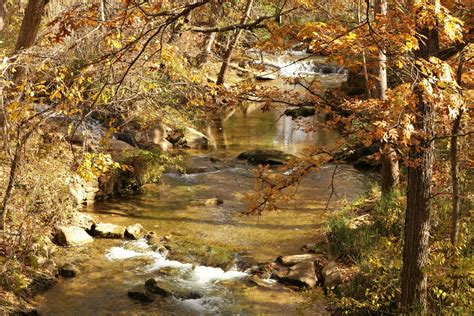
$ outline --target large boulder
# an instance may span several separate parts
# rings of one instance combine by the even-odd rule
[[[138,224],[131,225],[126,228],[125,233],[125,237],[136,240],[144,237],[147,235],[147,231],[142,225],[137,223]]]
[[[274,273],[274,277],[280,282],[286,284],[296,286],[300,288],[311,288],[315,287],[318,281],[315,270],[314,266],[313,261],[304,261],[296,264],[288,268],[284,268],[279,270]]]
[[[56,241],[58,245],[65,246],[78,246],[86,244],[93,242],[93,239],[84,229],[77,226],[62,226],[58,227],[56,235]]]
[[[250,164],[259,165],[257,164],[281,165],[294,157],[289,154],[283,152],[279,150],[262,150],[258,149],[241,153],[236,159],[243,160],[247,160]]]
[[[122,226],[117,225],[108,223],[98,223],[93,226],[93,228],[92,233],[94,237],[101,238],[108,238],[123,239],[125,236],[125,228]]]

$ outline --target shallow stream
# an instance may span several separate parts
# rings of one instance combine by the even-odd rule
[[[216,118],[215,130],[217,143],[216,149],[206,151],[188,151],[186,162],[189,174],[183,175],[170,173],[163,176],[160,184],[146,186],[143,194],[132,198],[108,201],[96,204],[88,210],[97,220],[123,225],[138,223],[162,236],[170,235],[172,240],[207,247],[219,247],[236,254],[236,262],[272,262],[277,256],[302,253],[301,247],[305,244],[321,240],[327,218],[332,209],[344,199],[352,200],[366,189],[370,176],[357,171],[350,166],[339,166],[335,178],[336,195],[329,209],[325,209],[329,195],[334,166],[326,165],[317,173],[310,175],[299,185],[295,200],[281,206],[281,210],[258,217],[240,215],[246,206],[243,196],[254,188],[253,167],[235,158],[240,152],[253,149],[278,149],[298,155],[304,147],[315,144],[329,147],[337,138],[336,133],[326,131],[302,132],[292,119],[281,114],[284,109],[276,109],[264,113],[255,105]],[[81,273],[73,279],[63,279],[53,288],[37,299],[39,313],[46,315],[117,315],[169,314],[176,315],[239,314],[244,315],[267,314],[282,315],[305,314],[312,315],[325,313],[324,298],[293,291],[270,281],[268,287],[251,286],[245,281],[246,273],[239,270],[239,265],[227,271],[217,268],[169,260],[154,251],[143,241],[99,240],[85,247],[68,251],[67,256],[80,264]],[[151,277],[162,279],[178,289],[190,289],[200,294],[202,298],[188,299],[163,298],[147,305],[128,299],[126,291],[142,289],[145,281]],[[330,85],[339,84],[344,75],[321,76],[322,82]],[[210,198],[221,198],[224,204],[207,206],[198,202]],[[170,276],[157,271],[165,266],[175,268]],[[294,90],[279,79],[269,84]]]

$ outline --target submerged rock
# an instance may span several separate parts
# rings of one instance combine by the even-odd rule
[[[158,281],[152,278],[145,282],[145,287],[148,292],[165,297],[169,297],[172,296],[176,298],[183,299],[198,299],[202,297],[201,294],[194,291],[188,289],[184,289],[180,288],[172,289],[170,285],[169,285],[164,282]]]
[[[63,277],[67,278],[71,278],[77,276],[80,272],[80,271],[78,267],[71,263],[67,263],[58,269],[58,274]]]
[[[143,238],[147,233],[146,229],[140,224],[138,222],[137,224],[131,225],[126,228],[125,233],[125,237],[135,240]]]
[[[165,284],[157,281],[155,279],[151,278],[145,282],[145,288],[148,292],[159,295],[165,297],[172,296],[172,292],[170,288]]]
[[[108,223],[98,223],[93,226],[93,230],[92,233],[94,237],[101,238],[108,238],[123,239],[125,235],[125,228],[122,226],[117,225]]]
[[[154,301],[155,299],[155,297],[151,294],[145,291],[129,291],[127,294],[127,296],[131,299],[140,301],[146,303],[150,303]]]
[[[318,281],[316,275],[313,262],[311,261],[304,261],[291,266],[292,267],[282,269],[274,273],[275,278],[280,282],[285,284],[297,286],[301,288],[311,288],[315,287]]]
[[[284,113],[287,116],[289,116],[295,119],[299,117],[305,117],[314,116],[315,114],[315,108],[313,107],[309,107],[303,106],[305,107],[301,107],[289,109],[285,110]]]
[[[266,281],[257,275],[252,275],[252,276],[248,278],[249,283],[257,285],[260,287],[265,287],[267,288],[272,287],[272,284]]]
[[[93,239],[84,229],[77,226],[70,226],[66,227],[62,226],[58,227],[56,235],[56,241],[58,245],[65,246],[78,246],[86,244],[93,242]]]
[[[262,150],[256,149],[258,150],[254,150],[241,153],[236,159],[242,160],[246,160],[251,164],[258,165],[258,164],[281,165],[289,160],[295,156],[291,155],[278,150]]]

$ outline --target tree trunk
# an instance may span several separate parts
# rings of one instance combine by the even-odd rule
[[[0,0],[0,33],[3,30],[4,26],[4,22],[6,13],[5,8],[4,0]]]
[[[401,308],[404,313],[416,312],[422,314],[426,311],[427,303],[427,277],[425,270],[429,252],[430,214],[430,202],[434,147],[432,139],[434,132],[435,122],[434,118],[435,112],[432,104],[425,102],[419,78],[415,85],[414,92],[417,98],[414,127],[418,135],[417,142],[410,147],[409,154],[409,164],[407,168],[408,174],[407,203],[404,232],[403,265],[401,283]],[[417,58],[427,59],[439,50],[437,27],[430,29],[424,25],[422,29],[418,29],[420,48],[416,54]],[[435,0],[437,4],[434,8],[439,8],[439,0]]]
[[[390,144],[385,144],[382,154],[381,181],[382,196],[386,196],[398,187],[399,177],[399,167],[397,153]],[[378,51],[377,68],[377,97],[382,100],[386,100],[388,87],[387,82],[387,71],[386,67],[387,63],[387,58],[382,46]],[[375,0],[375,16],[386,16],[388,11],[388,4],[387,0]]]
[[[370,87],[368,71],[366,53],[365,49],[362,50],[362,55],[363,67],[365,83],[366,91],[366,95],[369,100],[371,98],[371,94]],[[357,4],[356,13],[356,17],[358,25],[359,24],[361,23],[361,15],[360,11],[361,7],[361,0],[359,0]]]
[[[234,49],[237,45],[242,32],[242,28],[236,31],[234,38],[231,41],[229,46],[225,52],[223,58],[223,62],[220,69],[216,83],[218,85],[224,84],[225,76],[226,71],[231,59],[232,53]],[[253,3],[253,0],[247,0],[247,2],[244,15],[241,20],[240,24],[245,24],[249,18]]]
[[[382,154],[381,179],[381,186],[382,194],[385,196],[391,192],[398,187],[399,181],[399,169],[398,156],[394,148],[390,144],[385,144],[384,150]]]
[[[387,58],[385,52],[383,51],[383,47],[379,47],[378,54],[378,60],[377,64],[378,68],[377,89],[377,93],[379,98],[383,100],[387,99],[386,98],[387,86],[387,69],[386,71]],[[375,0],[375,14],[379,16],[386,16],[388,8],[387,0]]]
[[[207,62],[212,51],[212,47],[214,43],[217,33],[213,31],[212,33],[206,34],[203,45],[202,50],[197,59],[198,66]],[[217,26],[218,18],[222,16],[222,10],[220,5],[218,1],[213,1],[210,3],[211,7],[211,11],[208,22],[208,27],[213,27]]]
[[[99,8],[100,20],[101,22],[105,22],[106,20],[106,5],[105,0],[99,0]]]
[[[33,44],[36,39],[39,29],[43,13],[46,5],[49,0],[29,0],[27,6],[25,10],[25,14],[22,21],[19,34],[16,42],[15,51],[18,51],[29,47]]]
[[[459,228],[461,213],[460,183],[459,175],[458,150],[458,135],[460,131],[463,112],[463,108],[460,108],[458,113],[454,120],[451,134],[450,145],[450,159],[451,167],[452,189],[452,219],[451,242],[454,248],[457,246]],[[462,78],[464,59],[464,54],[462,51],[460,59],[460,63],[457,72],[457,83],[462,87]]]

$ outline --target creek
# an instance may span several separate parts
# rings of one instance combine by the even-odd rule
[[[282,205],[279,211],[264,213],[261,217],[240,215],[246,206],[243,196],[254,188],[253,167],[234,158],[241,152],[254,149],[277,149],[296,155],[301,154],[303,148],[311,145],[330,146],[337,140],[337,132],[321,130],[304,132],[294,120],[282,114],[285,108],[276,108],[263,113],[258,104],[239,109],[216,117],[212,129],[217,147],[207,151],[187,151],[185,162],[189,174],[168,173],[163,176],[160,183],[145,186],[143,194],[129,198],[108,200],[91,206],[87,211],[99,221],[123,225],[138,223],[162,236],[170,235],[174,243],[195,246],[208,250],[216,247],[235,254],[235,265],[226,268],[207,266],[200,262],[183,262],[169,259],[164,255],[154,251],[143,241],[129,241],[98,239],[90,245],[67,251],[67,257],[81,266],[81,273],[73,279],[61,279],[56,286],[37,298],[37,308],[41,315],[162,315],[269,314],[280,315],[305,314],[312,315],[325,313],[325,301],[321,294],[308,298],[308,294],[296,292],[268,279],[268,287],[251,286],[245,279],[247,275],[243,267],[253,263],[273,261],[277,256],[302,253],[301,246],[322,239],[329,213],[344,200],[351,200],[366,190],[371,176],[357,171],[349,165],[340,165],[333,180],[337,195],[326,210],[334,169],[334,165],[327,165],[305,178],[298,187],[294,200]],[[127,291],[142,289],[145,281],[151,277],[163,280],[178,290],[191,290],[201,297],[185,299],[162,298],[148,304],[136,302],[127,297]],[[344,79],[344,74],[322,74],[317,71],[310,74],[319,76],[323,87],[336,86]],[[284,79],[279,78],[264,84],[290,90],[299,89],[285,83]],[[220,205],[205,205],[195,202],[217,197],[225,202]],[[303,119],[308,123],[320,119],[316,116]],[[171,269],[172,273],[161,274],[163,268]]]

